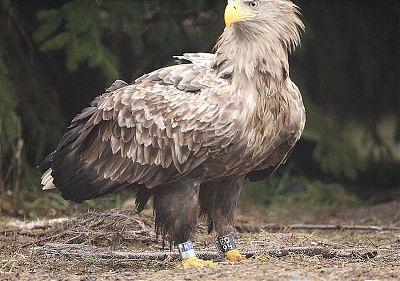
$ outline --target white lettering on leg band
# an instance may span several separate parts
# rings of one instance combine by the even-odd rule
[[[196,257],[196,255],[191,242],[189,241],[187,242],[185,242],[178,245],[178,247],[182,260],[186,260],[193,257]]]

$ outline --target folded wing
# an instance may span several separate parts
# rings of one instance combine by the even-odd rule
[[[223,78],[217,77],[210,67],[213,55],[205,54],[188,54],[179,59],[192,62],[164,68],[148,74],[136,80],[134,84],[128,85],[122,81],[116,81],[105,94],[97,98],[92,104],[73,120],[70,130],[66,133],[59,146],[43,166],[47,185],[52,184],[62,192],[65,198],[79,202],[105,194],[131,185],[144,185],[149,188],[175,180],[188,174],[209,158],[217,154],[231,143],[235,138],[238,114],[239,110],[229,96],[229,85]]]

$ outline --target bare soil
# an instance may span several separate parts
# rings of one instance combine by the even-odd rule
[[[324,258],[320,256],[309,256],[293,254],[278,258],[265,255],[260,255],[238,263],[230,263],[224,262],[215,267],[200,269],[194,268],[185,270],[180,268],[178,260],[167,260],[161,261],[153,260],[109,259],[70,256],[43,252],[39,247],[50,242],[90,245],[110,249],[138,252],[149,251],[161,251],[162,247],[153,230],[153,223],[150,210],[139,216],[128,210],[114,210],[101,213],[87,213],[75,218],[50,222],[44,221],[29,223],[9,218],[0,218],[0,280],[400,280],[400,233],[395,231],[296,231],[290,230],[274,231],[261,231],[253,233],[235,233],[239,250],[257,250],[269,248],[282,248],[296,246],[310,246],[321,245],[334,249],[377,249],[378,255],[372,259]],[[321,223],[357,223],[400,226],[399,201],[393,203],[347,211],[334,217],[325,218]],[[193,241],[197,250],[213,250],[214,234],[208,235],[204,225],[200,223]],[[266,223],[256,211],[241,211],[238,217],[240,223]]]

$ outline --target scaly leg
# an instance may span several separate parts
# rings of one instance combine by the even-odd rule
[[[226,177],[228,178],[219,179],[214,181],[201,184],[200,189],[200,206],[201,214],[206,216],[209,224],[208,228],[209,234],[214,228],[218,235],[217,242],[219,250],[223,253],[225,258],[230,261],[240,261],[245,259],[245,257],[239,253],[235,246],[232,234],[234,230],[233,227],[234,213],[236,206],[244,180],[244,177]]]
[[[189,240],[194,230],[198,215],[199,193],[199,186],[185,182],[173,182],[175,183],[157,187],[154,193],[154,206],[156,233],[162,236],[164,246],[166,239],[170,244],[171,249],[173,245],[179,244],[179,248],[182,256],[182,262],[181,264],[183,268],[194,267],[201,267],[215,265],[212,261],[205,261],[197,258],[191,246]],[[187,246],[190,244],[190,248]]]

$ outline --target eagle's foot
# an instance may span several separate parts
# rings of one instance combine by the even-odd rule
[[[241,255],[239,251],[236,249],[228,251],[224,254],[225,259],[228,259],[226,260],[234,262],[238,261],[241,261],[246,259],[245,256]]]
[[[181,263],[181,267],[185,269],[190,267],[203,268],[209,266],[214,266],[218,264],[211,261],[198,259],[194,251],[192,243],[188,241],[178,245],[178,248],[181,255],[182,260]]]
[[[191,257],[191,258],[181,261],[181,265],[184,269],[192,267],[201,268],[207,267],[210,266],[215,266],[218,264],[214,262],[207,260],[203,260],[196,257]]]
[[[215,244],[217,248],[220,253],[223,253],[225,259],[232,262],[241,261],[245,259],[245,256],[241,255],[239,251],[236,249],[236,245],[234,240],[232,234],[228,234],[223,236],[219,236],[216,241]]]

